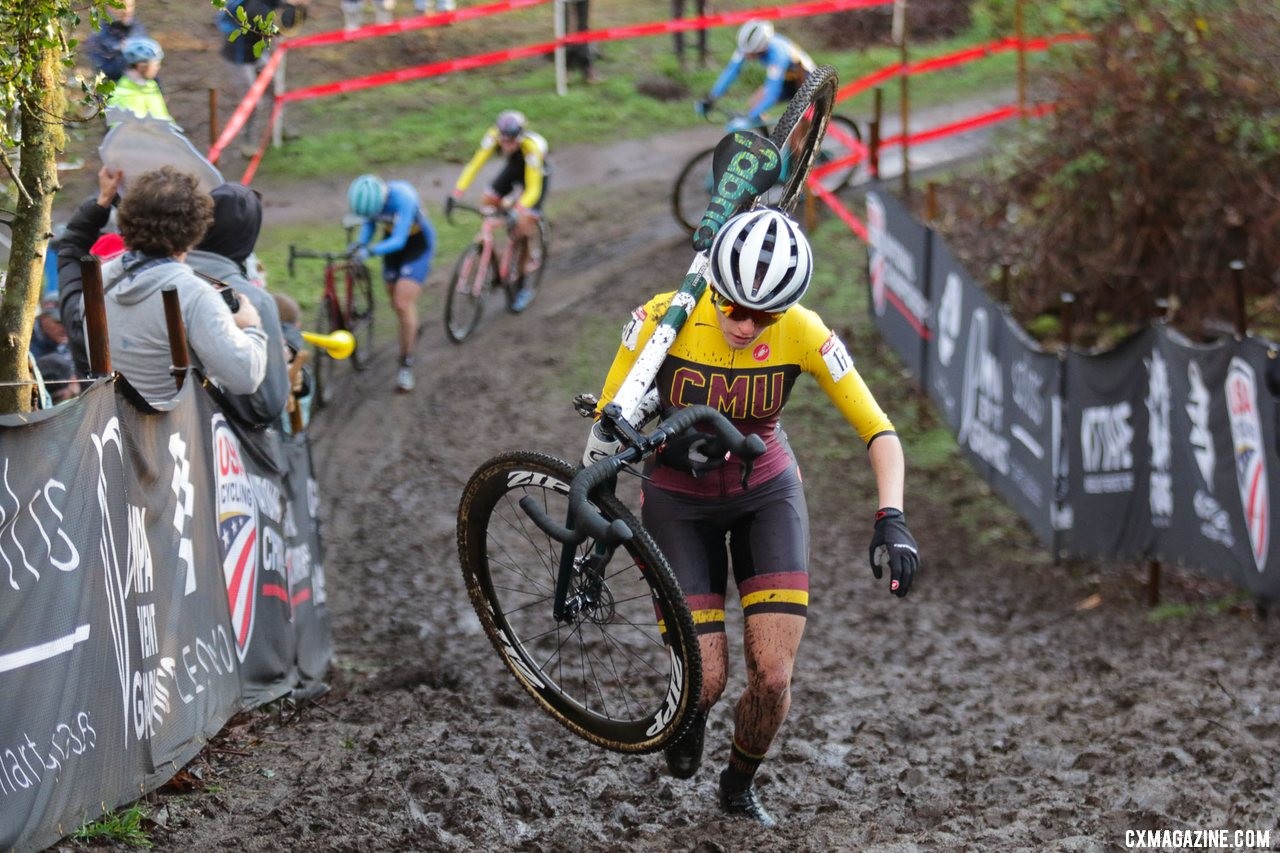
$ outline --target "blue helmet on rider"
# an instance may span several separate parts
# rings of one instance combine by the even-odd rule
[[[359,217],[370,218],[378,216],[382,211],[386,203],[389,193],[388,184],[380,177],[373,174],[366,174],[360,176],[353,181],[349,188],[348,199],[351,212]]]
[[[813,260],[810,244],[797,223],[776,209],[762,208],[731,216],[718,233],[710,249],[712,289],[722,297],[739,306],[772,313],[781,313],[797,303],[807,290],[812,276]]]
[[[526,119],[522,112],[514,110],[506,110],[499,114],[496,121],[496,126],[500,135],[508,139],[514,139],[524,132],[526,125]]]
[[[121,54],[126,64],[130,66],[153,61],[161,61],[165,55],[159,43],[149,37],[135,36],[125,40],[121,46]]]
[[[742,25],[737,36],[737,49],[744,54],[755,54],[764,52],[775,33],[774,28],[768,21],[750,20]]]

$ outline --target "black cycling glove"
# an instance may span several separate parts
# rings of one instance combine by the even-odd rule
[[[876,579],[882,578],[885,565],[890,568],[891,592],[898,597],[905,597],[908,593],[918,566],[918,555],[916,543],[906,525],[902,511],[895,508],[883,508],[877,511],[874,531],[869,550],[872,570]]]

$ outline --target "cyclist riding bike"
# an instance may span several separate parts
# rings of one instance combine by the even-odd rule
[[[665,749],[668,768],[675,778],[691,778],[700,767],[707,716],[726,688],[728,659],[724,609],[730,567],[743,609],[747,688],[737,702],[728,764],[718,779],[721,808],[771,827],[776,823],[761,803],[752,780],[789,711],[791,677],[807,614],[809,525],[799,468],[779,419],[798,375],[809,373],[866,444],[879,498],[869,553],[876,579],[888,565],[893,595],[908,593],[917,567],[916,546],[903,518],[905,459],[895,431],[855,368],[845,346],[814,312],[798,305],[811,280],[812,250],[796,222],[768,207],[738,214],[725,224],[711,247],[710,289],[695,305],[660,368],[655,385],[665,410],[703,403],[725,413],[742,433],[760,435],[767,448],[750,469],[720,447],[711,433],[692,432],[669,442],[650,465],[643,483],[642,521],[672,565],[697,627],[702,664],[702,691],[691,727]],[[605,382],[597,413],[614,397],[638,354],[655,331],[674,295],[664,292],[633,313]],[[613,450],[597,423],[584,456],[584,464]]]
[[[413,187],[405,181],[386,181],[374,174],[366,174],[355,179],[349,187],[348,199],[351,212],[364,220],[355,242],[349,248],[360,262],[371,256],[381,256],[383,260],[383,276],[399,325],[400,362],[396,383],[397,392],[408,392],[414,388],[413,355],[418,329],[417,298],[429,274],[436,243],[436,235]],[[385,228],[382,240],[369,244],[379,226]]]
[[[759,61],[765,66],[765,82],[753,95],[747,115],[737,123],[740,127],[730,126],[731,130],[763,124],[763,114],[780,101],[791,99],[816,67],[809,55],[788,38],[775,33],[773,25],[766,21],[749,20],[739,29],[735,51],[705,99],[695,102],[695,108],[699,115],[705,117],[716,101],[721,98],[736,79],[748,59]]]
[[[499,152],[507,158],[506,164],[483,194],[483,204],[488,207],[501,207],[510,211],[515,218],[514,232],[516,257],[521,279],[521,287],[512,303],[512,311],[523,311],[533,298],[534,290],[523,285],[524,278],[542,263],[542,258],[536,255],[538,222],[545,199],[550,168],[547,162],[548,146],[546,139],[528,128],[526,118],[520,111],[508,110],[499,114],[495,123],[485,134],[477,150],[460,175],[450,197],[446,201],[446,210],[461,197],[491,156]],[[514,192],[516,185],[523,189],[517,197]]]

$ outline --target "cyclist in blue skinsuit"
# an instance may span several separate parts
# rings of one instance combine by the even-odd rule
[[[766,68],[765,82],[753,97],[744,126],[759,125],[766,111],[781,100],[790,100],[816,66],[808,54],[787,38],[776,34],[772,25],[766,21],[749,20],[740,28],[737,38],[737,48],[706,98],[695,103],[698,115],[705,116],[715,101],[723,95],[736,79],[747,59],[759,60]]]
[[[371,255],[383,257],[383,277],[398,319],[401,362],[397,375],[397,391],[408,392],[414,388],[413,354],[418,328],[416,300],[429,274],[436,243],[436,235],[413,187],[405,181],[385,181],[377,175],[367,174],[355,179],[348,190],[348,199],[351,211],[365,220],[352,249],[356,257],[362,261]],[[370,243],[379,224],[385,229],[383,239]]]

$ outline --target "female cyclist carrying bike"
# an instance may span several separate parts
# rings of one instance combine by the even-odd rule
[[[522,279],[534,270],[543,260],[530,248],[537,244],[538,223],[545,198],[549,168],[547,161],[548,147],[546,139],[529,128],[524,114],[514,110],[506,110],[499,114],[495,123],[485,134],[478,148],[458,178],[452,194],[446,201],[446,209],[465,192],[489,158],[496,152],[507,158],[506,164],[484,193],[483,204],[490,207],[508,205],[516,217],[515,235],[518,239],[516,257]],[[534,296],[533,288],[521,287],[512,302],[511,309],[517,312],[525,309]],[[508,204],[504,201],[512,194],[516,186],[522,187],[521,194]]]
[[[695,431],[671,442],[655,457],[643,486],[642,520],[675,571],[697,628],[702,664],[702,691],[691,727],[665,750],[669,769],[676,778],[691,778],[700,766],[707,715],[726,688],[728,657],[724,609],[730,565],[743,609],[747,688],[737,702],[729,760],[718,781],[723,810],[774,827],[753,786],[753,778],[789,710],[792,671],[806,620],[808,596],[808,516],[798,465],[778,420],[799,374],[810,373],[867,445],[878,497],[870,553],[875,578],[888,566],[892,593],[906,596],[917,568],[916,546],[903,517],[905,463],[894,428],[858,374],[845,347],[814,312],[798,305],[811,280],[812,250],[796,222],[768,207],[742,213],[727,221],[711,246],[710,289],[694,306],[659,371],[656,384],[664,410],[704,403],[726,414],[743,433],[760,435],[767,448],[750,469],[715,445],[714,436]],[[607,376],[597,412],[610,402],[674,296],[665,292],[635,311]],[[609,451],[609,440],[594,427],[585,458]]]

